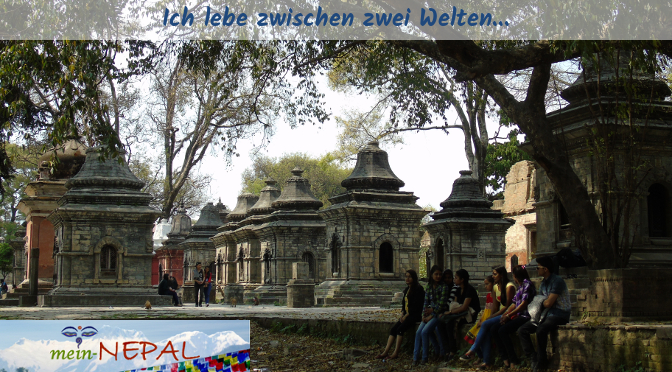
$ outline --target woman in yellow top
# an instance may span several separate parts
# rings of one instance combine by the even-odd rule
[[[493,268],[493,277],[496,283],[494,287],[495,297],[494,301],[495,305],[498,310],[492,314],[489,319],[483,322],[474,343],[471,348],[464,356],[460,357],[461,360],[471,360],[477,353],[483,360],[483,364],[480,365],[479,369],[489,369],[493,363],[493,359],[491,355],[492,344],[491,329],[495,324],[499,324],[502,315],[511,304],[516,291],[515,285],[509,281],[505,266],[497,266]]]

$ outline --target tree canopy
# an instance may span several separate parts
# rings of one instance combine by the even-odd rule
[[[591,61],[596,54],[613,55],[617,50],[626,51],[634,66],[649,73],[660,72],[672,55],[672,41],[497,41],[485,43],[463,40],[414,40],[362,41],[331,40],[300,42],[236,42],[228,41],[183,43],[178,54],[194,71],[208,71],[214,64],[240,60],[251,64],[252,78],[268,85],[284,103],[285,116],[291,124],[300,124],[312,121],[324,121],[327,117],[315,79],[344,60],[366,56],[357,75],[365,77],[362,87],[374,82],[404,83],[409,89],[394,91],[390,119],[393,124],[421,128],[432,123],[435,108],[448,107],[451,103],[437,95],[431,96],[425,93],[439,88],[431,78],[439,68],[445,69],[456,82],[472,82],[493,100],[506,116],[519,127],[529,144],[528,153],[546,173],[566,210],[584,257],[592,269],[621,267],[627,260],[616,230],[605,227],[584,183],[573,170],[561,138],[554,134],[547,118],[548,106],[547,97],[553,64],[578,58]],[[106,121],[99,87],[110,76],[124,78],[111,61],[120,44],[105,42],[3,42],[0,51],[0,122],[4,141],[14,130],[23,129],[27,132],[45,130],[53,141],[80,130],[76,122],[96,140],[115,149],[120,146],[112,126]],[[529,77],[516,95],[497,76],[529,70]],[[143,64],[142,43],[129,43],[129,56],[136,57],[127,73],[139,72]],[[0,177],[7,178],[12,171],[10,162],[0,162]],[[391,70],[405,71],[401,76],[390,75]],[[601,193],[609,179],[602,178]],[[617,226],[618,217],[610,225]],[[43,89],[35,90],[37,82]],[[611,207],[608,202],[600,208]]]

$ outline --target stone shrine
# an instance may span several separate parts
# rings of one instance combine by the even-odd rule
[[[78,173],[86,158],[85,152],[87,147],[76,139],[69,139],[63,144],[48,151],[38,159],[39,169],[38,179],[28,184],[25,189],[26,197],[19,202],[18,208],[26,217],[26,230],[25,259],[21,260],[24,265],[25,281],[16,283],[22,288],[27,288],[29,282],[30,266],[31,259],[30,254],[31,249],[39,248],[38,283],[42,294],[52,288],[55,279],[54,260],[54,227],[47,217],[58,205],[58,200],[67,192],[66,181]],[[53,166],[49,165],[55,160]]]
[[[262,285],[262,276],[261,268],[263,259],[260,240],[257,231],[263,222],[266,216],[274,211],[272,204],[280,195],[280,191],[276,186],[276,181],[270,179],[265,180],[266,185],[261,191],[258,201],[250,208],[248,217],[239,223],[240,227],[233,232],[234,237],[240,254],[242,248],[243,256],[239,268],[239,283],[244,286],[244,301],[250,303],[256,297],[252,292]]]
[[[492,266],[504,265],[505,253],[505,235],[508,228],[513,224],[512,220],[503,218],[503,214],[499,211],[491,209],[492,203],[480,191],[478,180],[471,176],[472,171],[460,171],[460,177],[454,181],[452,191],[449,197],[439,205],[443,208],[432,215],[433,221],[424,224],[430,236],[430,245],[433,259],[430,265],[438,264],[442,269],[450,269],[454,272],[460,269],[466,269],[475,283],[492,273]]]
[[[331,206],[318,212],[326,224],[327,271],[325,281],[316,288],[316,305],[335,306],[378,306],[384,301],[390,301],[395,293],[404,290],[404,272],[410,268],[417,269],[420,238],[419,226],[422,217],[428,213],[415,203],[418,198],[411,192],[398,191],[405,184],[391,171],[387,153],[379,148],[377,142],[371,142],[358,153],[356,166],[351,174],[340,184],[347,189],[346,193],[330,198]]]
[[[26,256],[26,227],[27,223],[24,222],[15,233],[13,237],[9,242],[13,249],[13,265],[11,285],[15,288],[19,284],[23,282],[25,278],[25,264],[24,259]]]
[[[597,175],[599,168],[593,153],[594,149],[587,145],[598,116],[610,132],[616,169],[614,185],[624,185],[627,153],[633,148],[622,140],[630,135],[628,129],[635,126],[638,135],[634,161],[638,170],[634,176],[638,185],[634,193],[634,202],[628,228],[621,227],[621,231],[630,230],[629,239],[633,245],[628,267],[672,266],[672,152],[672,142],[668,141],[672,133],[672,104],[665,99],[670,96],[670,89],[664,81],[638,70],[632,71],[632,81],[627,81],[627,88],[617,81],[618,76],[615,66],[603,60],[599,70],[594,62],[584,64],[585,76],[579,74],[573,84],[560,94],[570,104],[546,115],[555,135],[561,137],[571,166],[585,185],[594,205],[599,211],[600,205]],[[537,169],[538,201],[535,205],[537,220],[537,236],[537,256],[553,254],[564,248],[577,249],[576,237],[561,201],[543,168]],[[618,113],[628,101],[627,91],[643,96],[633,98],[629,110],[632,123],[616,118]],[[619,65],[620,79],[630,79],[628,52],[621,52]]]
[[[252,296],[257,297],[262,304],[285,303],[287,299],[287,284],[292,277],[292,265],[296,262],[305,262],[307,271],[300,279],[310,280],[313,286],[323,281],[326,275],[326,268],[323,248],[325,244],[325,224],[316,211],[324,204],[313,195],[309,181],[302,177],[303,171],[297,167],[292,170],[292,177],[288,178],[281,194],[272,204],[275,211],[264,218],[264,223],[254,230],[261,244],[262,260],[261,275],[262,285],[252,292]],[[313,296],[309,299],[312,305]],[[308,282],[302,282],[303,286]]]
[[[186,281],[184,286],[183,299],[185,303],[194,301],[193,273],[197,262],[201,263],[203,268],[210,267],[213,281],[216,277],[215,267],[216,253],[214,244],[210,238],[217,234],[217,228],[221,226],[221,222],[217,208],[211,203],[207,203],[201,211],[198,221],[191,227],[191,231],[184,241],[177,246],[184,252],[184,262],[189,264],[185,277]],[[212,291],[217,290],[213,282]],[[209,297],[214,300],[215,297]]]
[[[227,303],[234,297],[238,303],[243,303],[243,287],[239,282],[242,278],[243,257],[244,253],[242,249],[239,250],[233,232],[239,228],[239,222],[249,216],[249,210],[260,198],[250,193],[244,193],[238,196],[236,206],[226,217],[228,223],[218,228],[219,233],[213,237],[211,239],[215,245],[217,254],[217,262],[221,262],[221,269],[217,269],[217,286],[222,288],[217,293],[218,299],[222,299]]]
[[[59,206],[49,217],[56,231],[56,277],[54,288],[46,295],[38,296],[38,304],[44,306],[89,306],[128,305],[141,306],[148,300],[154,305],[171,305],[171,296],[159,296],[151,285],[152,235],[154,221],[160,216],[160,212],[150,207],[151,195],[140,191],[144,185],[129,169],[126,163],[120,164],[119,159],[100,160],[100,148],[91,148],[86,151],[86,160],[79,173],[67,181],[65,186],[68,190],[58,202]]]
[[[230,212],[227,207],[227,206],[222,203],[220,198],[217,205],[216,206],[221,221],[221,225],[225,225],[227,222],[227,217]]]
[[[187,215],[183,204],[180,204],[176,212],[176,215],[172,217],[170,231],[167,235],[167,239],[163,241],[161,247],[155,250],[159,265],[158,273],[159,272],[161,279],[164,272],[175,277],[179,286],[183,286],[187,278],[184,265],[184,246],[180,245],[187,237],[192,230],[191,218]]]

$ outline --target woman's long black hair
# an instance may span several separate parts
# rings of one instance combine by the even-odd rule
[[[407,296],[410,296],[411,294],[419,284],[419,281],[417,272],[412,269],[410,269],[406,271],[410,276],[412,280],[412,284],[409,287],[407,294]]]
[[[463,283],[463,284],[466,288],[467,285],[469,285],[469,278],[470,276],[467,270],[463,269],[460,269],[456,271],[455,275],[456,275],[462,279]]]
[[[506,305],[507,301],[506,292],[506,286],[509,282],[508,274],[506,268],[503,266],[494,266],[492,269],[498,273],[499,282],[495,284],[500,285],[501,297],[501,302],[499,303]]]
[[[442,273],[442,270],[440,266],[438,265],[434,265],[428,273],[428,282],[431,288],[433,286],[435,282],[433,278],[433,273],[436,271],[438,271]],[[442,280],[443,280],[443,275],[438,283],[435,284],[440,285]]]

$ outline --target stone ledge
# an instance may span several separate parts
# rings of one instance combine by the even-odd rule
[[[172,296],[162,296],[157,294],[147,295],[136,295],[130,294],[128,295],[45,295],[37,296],[37,304],[41,307],[77,307],[100,306],[134,306],[143,307],[148,300],[152,306],[172,306]]]

